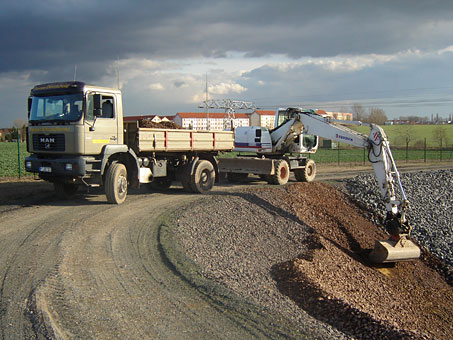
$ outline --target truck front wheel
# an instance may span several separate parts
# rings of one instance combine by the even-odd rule
[[[128,185],[127,176],[127,171],[125,165],[120,163],[113,163],[108,169],[105,178],[105,192],[108,202],[115,204],[120,204],[124,202],[126,198],[127,194]]]
[[[197,193],[206,193],[211,190],[214,185],[215,181],[215,171],[212,163],[206,160],[198,160],[198,161],[195,167],[193,175],[191,179],[191,186],[193,191]]]

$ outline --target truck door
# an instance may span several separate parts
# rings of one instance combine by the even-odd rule
[[[94,93],[88,93],[86,99],[85,128],[85,154],[100,154],[104,145],[111,144],[118,144],[118,109],[116,99],[113,94],[101,94],[101,111],[99,116],[95,116],[94,109]]]

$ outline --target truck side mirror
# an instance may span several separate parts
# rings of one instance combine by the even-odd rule
[[[28,110],[27,112],[28,118],[30,117],[30,113],[32,105],[32,99],[30,96],[28,99]]]
[[[102,114],[101,97],[101,95],[99,94],[94,94],[93,97],[93,109],[94,107],[93,113],[95,117],[101,116]]]

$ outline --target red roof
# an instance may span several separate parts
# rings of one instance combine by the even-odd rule
[[[275,111],[271,110],[256,110],[255,112],[260,115],[270,115],[275,116]]]
[[[190,119],[191,118],[206,118],[206,112],[179,112],[176,114],[182,118]],[[224,118],[226,114],[225,113],[212,112],[208,113],[209,117],[210,118],[215,118],[222,119]],[[234,113],[234,117],[237,118],[245,118],[249,119],[247,115],[243,113]]]
[[[326,111],[319,109],[315,111],[317,112],[316,113],[320,115],[326,115],[327,114]]]

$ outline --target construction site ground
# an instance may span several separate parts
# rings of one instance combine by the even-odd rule
[[[131,192],[125,204],[118,206],[107,204],[101,191],[80,194],[72,201],[61,202],[54,197],[51,185],[40,181],[0,181],[0,277],[1,283],[0,310],[1,339],[138,339],[224,339],[345,338],[368,339],[450,339],[453,332],[453,289],[435,269],[436,260],[425,254],[421,260],[377,268],[369,265],[363,258],[376,240],[386,236],[366,218],[366,214],[349,201],[334,179],[342,176],[339,167],[330,171],[321,168],[317,183],[292,183],[283,187],[271,187],[257,180],[243,185],[220,184],[209,196],[187,195],[178,184],[163,193],[152,192],[145,188]],[[354,170],[346,169],[345,176],[354,175]]]

